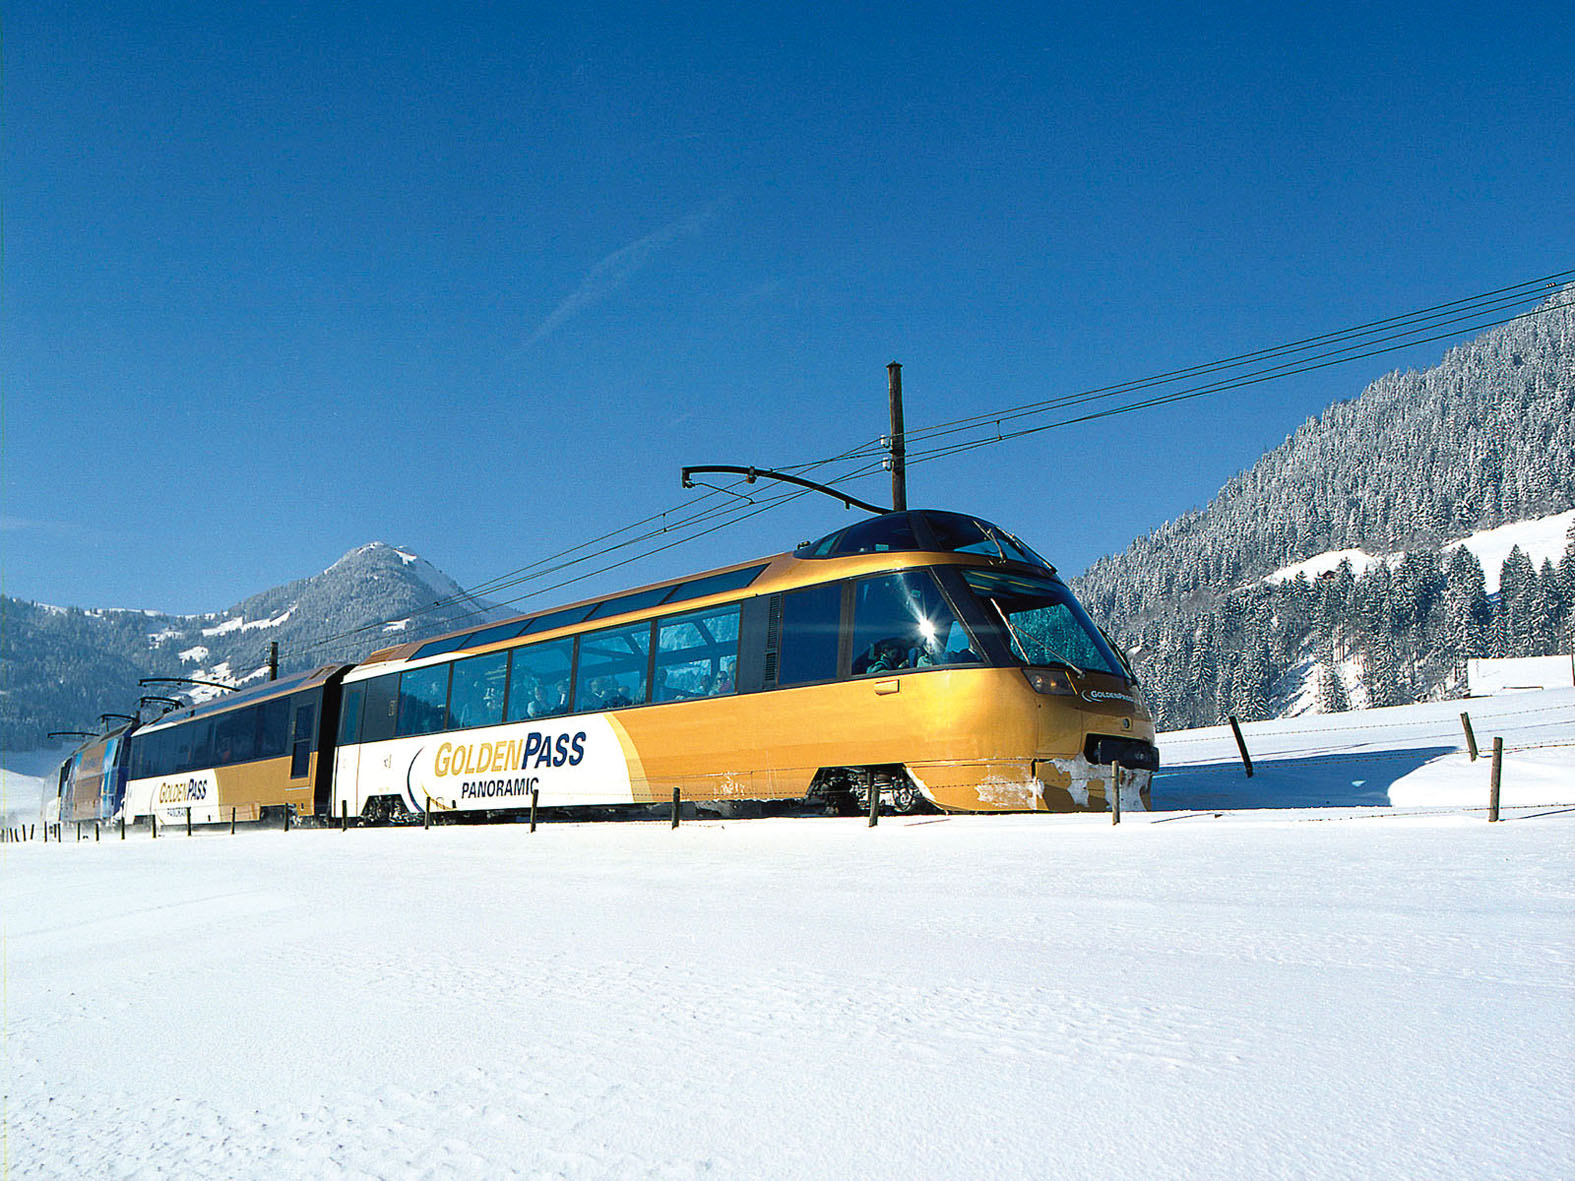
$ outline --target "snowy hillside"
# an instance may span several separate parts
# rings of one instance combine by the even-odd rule
[[[1479,813],[1409,805],[1485,796],[1486,766],[1457,759],[1442,706],[1345,716],[1315,728],[1251,726],[1260,773],[1246,782],[1228,736],[1167,734],[1159,806],[1113,827],[1106,816],[840,819],[601,824],[245,833],[0,846],[0,903],[9,975],[4,1040],[9,1166],[13,1176],[476,1176],[1113,1177],[1565,1177],[1574,1154],[1575,1033],[1570,1022],[1575,810],[1527,803],[1575,795],[1575,691],[1469,702],[1481,734],[1504,733],[1517,748],[1505,776],[1509,821],[1489,826]],[[1405,808],[1273,809],[1308,791],[1339,804],[1391,797]]]
[[[1392,705],[1452,696],[1461,691],[1468,658],[1521,657],[1567,652],[1575,641],[1575,366],[1575,288],[1549,300],[1542,315],[1501,326],[1449,351],[1430,370],[1387,374],[1349,401],[1337,402],[1225,485],[1209,505],[1167,523],[1073,581],[1092,616],[1131,651],[1157,717],[1168,728],[1210,724],[1230,714],[1255,719],[1311,709],[1332,712],[1355,705]]]
[[[1575,509],[1512,523],[1488,530],[1482,530],[1444,544],[1441,549],[1446,555],[1463,548],[1472,553],[1482,568],[1485,594],[1499,593],[1502,567],[1514,549],[1519,548],[1535,567],[1546,561],[1558,564],[1565,552],[1569,532],[1575,525]],[[1357,548],[1327,551],[1271,572],[1263,581],[1275,585],[1303,577],[1310,580],[1333,574],[1342,563],[1346,563],[1358,578],[1380,561],[1392,569],[1398,567],[1405,557],[1405,551],[1371,554]]]

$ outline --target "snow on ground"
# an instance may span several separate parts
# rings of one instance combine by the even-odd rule
[[[1231,730],[1226,725],[1159,735],[1162,768],[1152,788],[1156,808],[1210,809],[1352,806],[1487,806],[1492,738],[1503,737],[1506,745],[1501,801],[1524,805],[1575,804],[1575,690],[1560,689],[1325,715],[1310,715],[1244,724],[1241,729],[1254,765],[1254,778],[1247,780]],[[1469,713],[1483,759],[1471,763],[1459,714]]]
[[[1247,726],[1260,771],[1246,782],[1227,731],[1166,735],[1154,814],[1052,816],[819,819],[593,824],[244,833],[0,846],[6,1148],[15,1177],[846,1176],[1569,1177],[1575,1160],[1575,973],[1575,810],[1528,804],[1575,795],[1575,689]],[[1494,733],[1511,739],[1504,824],[1438,808],[1469,778],[1485,801],[1486,768],[1454,753],[1460,708],[1470,709],[1485,747]],[[1311,791],[1344,805],[1390,798],[1398,807],[1269,808]]]
[[[45,784],[54,785],[57,781],[59,765],[74,748],[74,744],[58,744],[27,752],[0,751],[0,827],[37,823]]]
[[[1139,814],[1114,829],[1103,816],[888,819],[872,832],[859,819],[613,824],[283,832],[0,847],[8,981],[4,1040],[8,1148],[13,1176],[872,1176],[1565,1176],[1574,1157],[1571,1004],[1573,816],[1531,813],[1496,826],[1458,814],[1304,823],[1295,812],[1209,818]]]
[[[1349,562],[1353,576],[1359,577],[1378,561],[1383,560],[1381,556],[1368,554],[1358,548],[1324,552],[1302,561],[1279,569],[1266,576],[1262,581],[1273,584],[1294,580],[1300,574],[1311,580],[1336,570],[1343,561]]]
[[[289,619],[294,609],[293,605],[279,615],[274,617],[248,621],[242,616],[228,617],[214,627],[201,629],[204,637],[214,637],[237,631],[249,631],[272,628],[281,625]]]
[[[1442,548],[1447,552],[1464,545],[1474,553],[1484,569],[1486,593],[1492,594],[1498,592],[1502,563],[1517,545],[1539,569],[1543,562],[1550,559],[1557,565],[1567,546],[1567,533],[1575,519],[1575,509],[1542,518],[1515,523],[1477,533]]]
[[[1493,594],[1498,592],[1502,564],[1514,547],[1519,546],[1538,568],[1548,558],[1557,564],[1565,551],[1568,531],[1575,518],[1575,509],[1557,514],[1509,524],[1498,528],[1478,532],[1443,545],[1442,551],[1446,554],[1462,546],[1472,551],[1483,567],[1486,593]],[[1337,569],[1342,561],[1349,561],[1353,575],[1360,577],[1375,564],[1381,561],[1395,567],[1404,559],[1404,551],[1374,555],[1357,548],[1324,552],[1274,571],[1262,580],[1275,585],[1292,579],[1301,574],[1312,580]]]

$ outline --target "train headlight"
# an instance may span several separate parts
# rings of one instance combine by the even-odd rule
[[[1024,671],[1028,681],[1035,692],[1048,695],[1075,695],[1075,690],[1067,673],[1060,670],[1036,670],[1030,669]]]

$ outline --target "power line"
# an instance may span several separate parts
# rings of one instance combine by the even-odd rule
[[[945,458],[1049,430],[1276,380],[1504,324],[1570,306],[1560,303],[1439,333],[1435,329],[1479,319],[1544,296],[1548,287],[1575,276],[1573,269],[1348,328],[1165,373],[907,430],[908,441],[937,439],[991,425],[992,435],[909,453],[909,465]],[[505,607],[625,566],[752,518],[807,494],[802,490],[753,498],[735,492],[747,482],[740,480],[645,517],[466,588],[413,612],[406,620],[540,580],[654,539],[696,527],[696,531],[631,556],[498,603]],[[1293,359],[1187,389],[1175,390],[1104,410],[1004,432],[1000,424],[1229,370],[1280,357]],[[882,469],[884,439],[870,439],[836,455],[781,469],[800,473],[855,459],[875,460],[833,478],[852,481]],[[348,630],[307,645],[309,652],[386,628],[387,620]],[[464,619],[486,614],[490,608],[478,606],[458,617]],[[1301,358],[1294,355],[1327,345],[1339,346]],[[1398,325],[1408,325],[1386,336],[1375,335]],[[724,495],[735,499],[715,504]]]
[[[1456,321],[1545,297],[1548,288],[1575,277],[1573,269],[1392,317],[1198,365],[1050,399],[1040,400],[907,430],[907,441],[954,433],[953,429],[1010,419],[1042,409],[1050,409],[1099,396],[1112,395],[1200,376],[1345,340],[1354,341],[1396,325],[1414,321],[1409,331],[1421,332],[1439,326],[1425,322],[1457,315]],[[1466,305],[1480,305],[1462,315]]]
[[[1467,330],[1459,329],[1430,336],[1406,340],[1351,355],[1322,359],[1326,354],[1232,379],[1160,395],[1109,409],[1057,420],[1052,422],[914,453],[909,453],[909,465],[964,453],[1065,426],[1102,419],[1254,385],[1322,369],[1460,335],[1462,331],[1476,331],[1544,314],[1575,305],[1575,300],[1564,303],[1545,305],[1535,310],[1478,324]],[[1086,397],[1085,403],[1096,399]]]

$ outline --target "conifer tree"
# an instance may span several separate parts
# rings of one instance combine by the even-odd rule
[[[1318,688],[1319,711],[1323,713],[1336,713],[1345,712],[1350,709],[1350,702],[1343,681],[1336,668],[1326,663],[1321,669]]]

